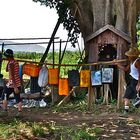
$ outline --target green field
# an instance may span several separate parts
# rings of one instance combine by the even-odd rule
[[[74,51],[66,51],[62,61],[62,64],[78,64],[80,60],[81,57],[79,52],[78,51],[72,52]],[[38,62],[40,61],[42,56],[44,55],[40,53],[36,54],[38,53],[15,53],[15,59],[21,59],[22,62],[22,60],[33,61]],[[60,69],[60,76],[62,77],[66,77],[67,75],[68,70],[75,69],[77,69],[77,67],[67,66],[69,67],[63,66],[61,66]],[[2,61],[2,65],[1,72],[4,76],[4,78],[8,78],[8,72],[4,71],[6,70],[7,61]],[[48,55],[45,61],[48,63],[52,63],[53,61],[53,53],[51,52],[49,53],[48,54]],[[59,54],[60,53],[56,52],[54,54],[54,60],[56,61],[54,61],[57,65],[59,62]],[[27,78],[26,79],[30,77],[27,76],[25,74],[23,78]],[[21,64],[23,64],[23,62],[18,63]],[[48,68],[52,66],[47,66]]]

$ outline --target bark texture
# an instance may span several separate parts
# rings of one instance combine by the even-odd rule
[[[138,13],[140,10],[140,0],[75,0],[73,6],[71,10],[74,15],[76,18],[79,25],[84,39],[90,34],[96,31],[101,28],[107,24],[110,24],[114,26],[118,29],[124,32],[129,35],[132,39],[132,43],[135,44],[136,28],[136,21],[138,14]]]

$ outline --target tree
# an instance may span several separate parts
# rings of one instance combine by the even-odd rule
[[[61,21],[66,29],[69,31],[69,35],[71,39],[71,41],[75,42],[75,38],[77,37],[77,33],[79,33],[79,28],[81,32],[85,43],[85,53],[87,57],[89,53],[88,47],[88,44],[86,43],[86,39],[88,35],[95,32],[101,28],[108,24],[112,25],[117,29],[121,30],[127,34],[131,37],[131,41],[133,45],[136,45],[136,23],[140,8],[140,0],[35,0],[33,1],[38,1],[47,6],[50,6],[50,8],[56,8],[57,11]]]
[[[137,43],[140,50],[140,17],[139,15],[138,20],[136,25],[137,29],[137,41],[138,39]]]
[[[121,30],[130,35],[132,39],[132,42],[135,43],[136,29],[136,21],[140,7],[140,0],[34,0],[32,1],[38,2],[38,1],[43,5],[49,6],[50,8],[54,8],[56,9],[61,21],[66,29],[70,32],[68,33],[72,40],[77,37],[77,33],[79,33],[79,27],[84,39],[89,35],[89,34],[94,32],[107,24],[110,24],[115,26],[116,28]]]

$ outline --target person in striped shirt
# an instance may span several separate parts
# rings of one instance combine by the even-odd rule
[[[21,81],[19,73],[19,64],[14,58],[13,50],[9,49],[7,49],[4,53],[4,55],[7,59],[8,61],[6,69],[7,72],[9,72],[9,79],[8,79],[5,87],[2,94],[3,105],[2,108],[3,106],[3,111],[7,112],[7,107],[10,94],[14,93],[14,95],[16,102],[18,105],[18,113],[19,115],[22,110],[22,100],[20,96],[21,88]]]

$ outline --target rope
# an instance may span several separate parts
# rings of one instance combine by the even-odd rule
[[[34,42],[32,43],[4,43],[4,45],[4,46],[15,45],[24,45],[37,44],[48,44],[50,42]],[[61,43],[66,43],[71,41],[61,41]],[[56,41],[53,43],[60,43],[60,41]],[[0,45],[2,45],[3,43],[1,44]]]
[[[83,64],[55,64],[44,62],[44,63],[33,61],[24,60],[18,59],[14,59],[17,60],[19,62],[32,63],[39,64],[43,64],[53,66],[66,66],[64,67],[69,66],[87,66],[102,65],[106,64],[109,65],[117,65],[115,63],[127,62],[126,61],[128,60],[126,59],[119,60],[107,61],[101,61],[93,63]],[[4,58],[1,60],[6,60],[6,61],[8,60]]]

